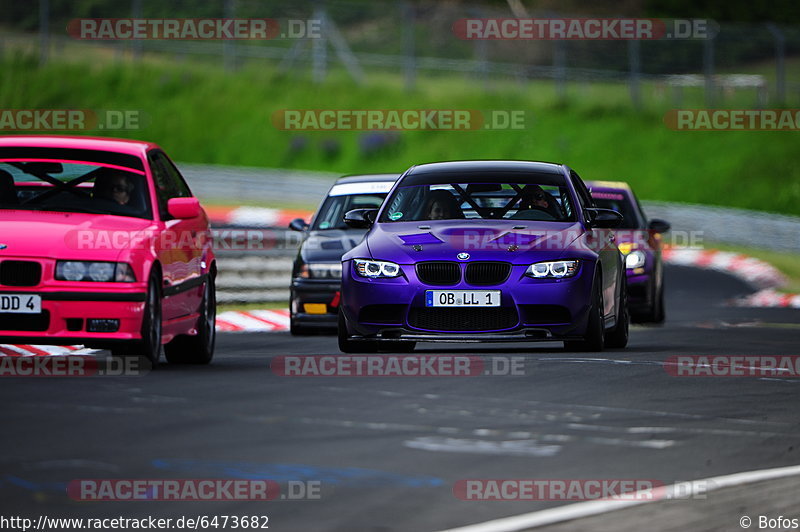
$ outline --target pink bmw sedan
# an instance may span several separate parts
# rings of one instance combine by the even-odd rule
[[[43,136],[0,136],[0,343],[27,343],[57,345],[82,344],[89,347],[110,349],[115,356],[142,356],[157,364],[162,348],[169,362],[209,364],[213,356],[215,339],[215,284],[216,267],[208,218],[176,167],[159,146],[147,142],[102,138]]]

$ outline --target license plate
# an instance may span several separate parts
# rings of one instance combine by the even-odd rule
[[[13,313],[36,314],[41,313],[41,296],[28,294],[0,294],[0,313]]]
[[[500,307],[501,291],[497,290],[479,291],[466,290],[440,291],[430,290],[426,292],[426,307]]]

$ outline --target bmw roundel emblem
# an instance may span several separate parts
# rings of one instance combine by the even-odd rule
[[[0,244],[0,250],[6,249],[7,247],[7,245],[5,244]]]
[[[462,252],[458,254],[457,257],[459,260],[467,260],[471,257],[470,256],[469,254],[465,252]]]

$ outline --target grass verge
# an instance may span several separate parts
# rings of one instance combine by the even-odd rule
[[[608,83],[570,84],[565,101],[557,100],[552,81],[513,82],[490,79],[486,84],[458,75],[421,78],[414,91],[404,91],[400,75],[373,75],[365,85],[357,86],[344,75],[332,70],[326,82],[314,85],[303,77],[282,74],[268,65],[248,66],[234,72],[186,61],[177,64],[148,59],[138,63],[82,60],[54,61],[41,68],[35,56],[9,51],[0,62],[4,77],[0,90],[0,107],[7,109],[88,109],[139,110],[144,117],[141,129],[128,131],[85,131],[80,133],[113,135],[156,141],[175,159],[184,162],[307,169],[341,173],[400,172],[416,163],[458,159],[527,159],[566,162],[586,179],[628,180],[643,199],[704,203],[800,215],[800,156],[795,132],[702,131],[684,132],[670,130],[663,122],[664,113],[672,106],[668,91],[654,83],[644,85],[645,104],[639,112],[630,108],[626,85]],[[524,111],[527,115],[524,129],[456,131],[428,130],[385,132],[378,136],[362,131],[284,131],[272,124],[277,112],[288,109],[450,109]],[[683,107],[703,107],[701,95],[686,90]],[[735,96],[724,105],[741,108],[752,105],[750,95]]]
[[[765,261],[773,266],[786,276],[788,281],[786,285],[778,290],[787,293],[800,293],[800,254],[743,246],[734,245],[719,243],[707,243],[706,248],[738,253]]]

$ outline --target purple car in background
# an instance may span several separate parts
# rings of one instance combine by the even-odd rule
[[[617,245],[625,257],[629,304],[632,320],[636,322],[662,323],[665,319],[664,286],[664,274],[662,258],[662,234],[670,230],[670,223],[659,219],[648,220],[635,194],[629,185],[623,182],[589,181],[588,185],[595,203],[600,207],[614,210],[623,214],[623,222],[616,231]]]
[[[573,170],[561,164],[520,161],[457,161],[414,166],[401,176],[380,208],[348,211],[344,220],[352,227],[370,228],[363,241],[342,257],[342,289],[338,328],[339,346],[342,352],[411,351],[417,342],[449,342],[562,341],[568,350],[600,351],[605,346],[621,348],[627,344],[629,317],[627,307],[623,258],[614,241],[613,228],[619,225],[623,217],[617,212],[596,207],[585,184]]]

